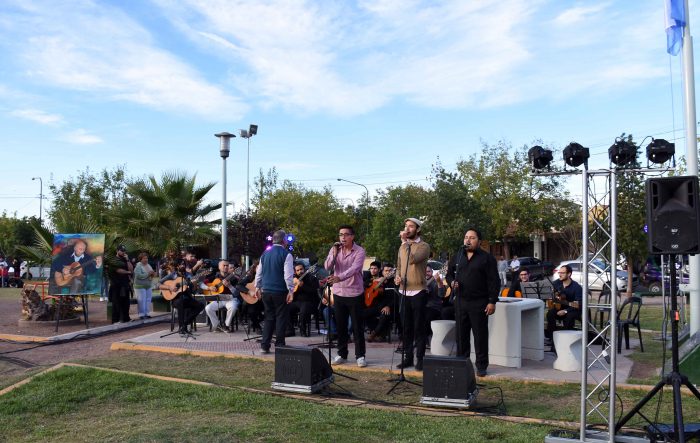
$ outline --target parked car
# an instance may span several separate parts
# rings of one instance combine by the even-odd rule
[[[661,294],[662,290],[662,277],[664,281],[666,291],[670,291],[670,277],[668,274],[663,277],[661,266],[657,263],[655,259],[648,259],[644,266],[640,275],[640,283],[647,288],[649,293],[654,294]],[[683,266],[682,277],[679,279],[678,284],[689,284],[689,275],[687,271],[687,264]],[[681,267],[680,263],[676,263],[676,270]]]
[[[602,291],[606,283],[609,283],[608,277],[610,269],[610,264],[600,259],[595,259],[589,262],[588,277],[588,282],[589,290],[594,291]],[[560,267],[564,265],[569,265],[572,269],[572,274],[571,278],[581,285],[583,273],[582,271],[583,263],[581,259],[575,260],[562,261],[554,270],[552,279],[558,281],[559,277],[557,273]],[[627,271],[616,269],[616,282],[618,291],[623,291],[627,289],[629,279]],[[633,289],[638,283],[638,279],[633,273],[632,280]]]
[[[518,258],[520,265],[517,270],[511,266],[512,260],[509,264],[509,267],[506,273],[507,280],[512,281],[515,272],[525,269],[529,271],[531,281],[544,279],[546,276],[550,276],[554,270],[554,266],[551,262],[543,261],[533,257],[520,257]]]

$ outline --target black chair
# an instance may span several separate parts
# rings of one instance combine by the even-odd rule
[[[624,333],[626,349],[629,349],[629,332],[630,326],[637,328],[641,352],[644,352],[642,340],[641,330],[639,317],[642,304],[642,299],[638,296],[633,296],[633,297],[626,299],[622,304],[619,311],[617,322],[617,352],[621,353],[622,333]]]

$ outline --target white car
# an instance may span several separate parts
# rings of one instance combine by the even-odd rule
[[[609,276],[608,272],[610,268],[609,264],[600,259],[589,261],[588,278],[588,282],[589,290],[601,292],[604,287],[605,283],[609,282]],[[570,260],[562,262],[554,269],[553,280],[559,280],[558,271],[563,265],[569,265],[572,269],[572,274],[571,279],[582,285],[582,269],[583,265],[582,260]],[[616,273],[617,288],[620,292],[626,290],[628,283],[628,272],[618,269]],[[633,275],[632,284],[634,288],[636,282]]]

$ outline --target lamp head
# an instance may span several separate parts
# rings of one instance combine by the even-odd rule
[[[661,164],[666,162],[670,159],[675,155],[675,144],[663,139],[653,139],[652,137],[652,142],[647,146],[646,151],[647,156],[648,160],[654,163]]]
[[[224,159],[229,156],[230,148],[230,139],[236,136],[227,132],[222,132],[214,135],[220,139],[220,156]]]
[[[636,161],[637,149],[635,145],[623,139],[618,139],[608,150],[610,161],[619,166],[623,166]]]
[[[545,149],[540,146],[535,146],[530,148],[528,152],[528,158],[529,162],[533,168],[538,170],[543,169],[548,167],[553,159],[552,150]]]
[[[590,156],[589,149],[584,147],[576,142],[572,142],[564,148],[563,153],[563,157],[566,164],[573,167],[578,167],[586,162],[587,166],[587,161]]]
[[[258,126],[254,124],[251,124],[250,123],[248,132],[249,136],[253,136],[257,134],[257,132]]]

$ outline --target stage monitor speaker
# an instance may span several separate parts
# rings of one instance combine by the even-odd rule
[[[442,406],[466,409],[475,404],[478,391],[473,367],[470,359],[466,357],[425,356],[423,370],[423,395],[420,400],[421,404],[436,406]]]
[[[647,208],[646,216],[647,220],[648,246],[651,254],[693,254],[700,253],[700,201],[698,181],[698,177],[692,176],[683,176],[679,177],[655,178],[646,180]]]
[[[302,393],[312,393],[316,392],[334,381],[332,369],[321,351],[317,348],[281,346],[275,348],[275,376],[272,388],[278,390]]]

